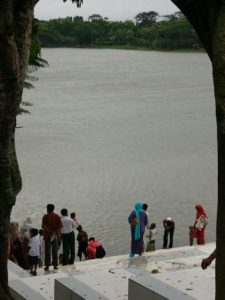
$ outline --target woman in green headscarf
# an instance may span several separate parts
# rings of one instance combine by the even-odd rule
[[[148,219],[147,221],[147,216],[144,210],[143,211],[143,206],[142,202],[138,201],[135,204],[135,209],[133,210],[128,218],[128,222],[129,222],[131,229],[131,250],[130,257],[134,256],[136,254],[141,255],[143,251],[144,247],[143,237],[146,225],[147,225]]]

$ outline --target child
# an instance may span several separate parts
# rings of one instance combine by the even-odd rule
[[[149,231],[147,235],[148,239],[149,239],[147,244],[146,251],[155,251],[155,243],[157,232],[156,228],[156,224],[154,223],[153,222],[150,226],[150,227]]]
[[[72,212],[70,215],[70,216],[73,221],[74,226],[75,225],[76,228],[79,224],[77,221],[75,212]]]
[[[40,242],[38,234],[38,229],[34,228],[31,228],[30,231],[30,235],[31,237],[29,243],[29,249],[30,247],[28,254],[28,262],[30,269],[30,273],[33,275],[37,275],[37,271],[36,273],[38,263],[38,259],[40,255]]]
[[[77,240],[79,244],[78,252],[77,255],[80,259],[81,262],[82,258],[82,252],[87,260],[87,254],[86,249],[88,245],[88,236],[86,232],[84,231],[83,230],[81,225],[78,225],[77,230],[79,232],[77,236]]]

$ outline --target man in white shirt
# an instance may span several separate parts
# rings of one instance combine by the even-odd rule
[[[74,226],[75,228],[73,221],[69,216],[68,218],[68,212],[65,208],[61,210],[62,219],[61,217],[61,221],[62,221],[61,235],[63,246],[63,257],[62,264],[65,265],[70,264],[74,264],[75,256],[75,241]]]

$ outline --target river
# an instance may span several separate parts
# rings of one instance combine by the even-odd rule
[[[206,231],[206,241],[215,241],[217,185],[217,160],[215,112],[211,68],[208,57],[203,53],[184,53],[116,50],[76,49],[43,49],[42,54],[50,66],[33,73],[40,79],[34,83],[35,89],[25,90],[23,100],[32,102],[33,106],[29,108],[31,114],[19,116],[16,137],[17,153],[23,179],[23,187],[12,213],[12,220],[22,222],[25,217],[31,216],[34,226],[40,227],[42,216],[46,211],[46,203],[55,203],[57,213],[64,207],[76,212],[78,221],[88,233],[103,242],[108,255],[113,255],[129,253],[130,243],[130,233],[127,218],[137,198],[149,205],[150,221],[156,223],[158,228],[157,249],[162,247],[163,232],[162,221],[165,216],[174,217],[176,224],[174,239],[174,246],[188,245],[188,226],[193,224],[195,216],[195,204],[202,203],[208,213],[209,221]]]

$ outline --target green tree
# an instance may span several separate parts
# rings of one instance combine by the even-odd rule
[[[119,21],[115,22],[112,22],[111,25],[109,35],[109,39],[112,45],[132,45],[135,41],[135,32],[134,34],[135,29],[135,25],[132,21],[128,21],[128,20],[124,22]]]
[[[157,12],[153,11],[148,11],[150,12],[142,12],[135,16],[136,23],[140,25],[141,26],[150,26],[154,24],[155,23],[156,23],[158,16],[159,16]]]
[[[216,256],[216,300],[221,300],[225,299],[225,286],[224,282],[225,274],[225,224],[224,220],[225,214],[225,55],[224,51],[225,47],[225,4],[224,0],[218,0],[214,1],[208,0],[200,0],[196,1],[184,0],[171,0],[184,14],[193,26],[206,50],[212,65],[215,99],[216,112],[217,130],[218,158],[218,193],[217,216],[216,245],[217,249]]]
[[[88,17],[89,22],[90,21],[96,21],[103,20],[103,17],[100,15],[98,14],[94,14]]]
[[[92,46],[97,45],[104,45],[108,38],[107,35],[109,27],[109,23],[108,18],[104,18],[100,15],[98,14],[94,14],[90,16],[89,15],[88,22],[86,22],[86,25],[89,29],[91,33],[91,41],[90,45]]]
[[[170,50],[183,48],[192,49],[200,48],[201,46],[198,38],[193,28],[184,16],[179,12],[174,14],[163,17],[163,20],[151,22],[146,22],[146,24],[141,26],[129,20],[123,21],[110,21],[98,14],[91,15],[86,22],[81,17],[71,17],[56,19],[48,21],[40,21],[39,37],[43,47],[48,46],[63,46],[90,47],[109,45],[119,46],[121,45],[142,46],[157,49],[165,49]]]
[[[184,16],[179,18],[178,19],[175,15],[171,15],[168,21],[162,21],[158,23],[152,28],[155,34],[154,44],[156,48],[173,50],[176,49],[186,49],[190,48],[192,49],[201,48],[199,40],[193,28]]]

